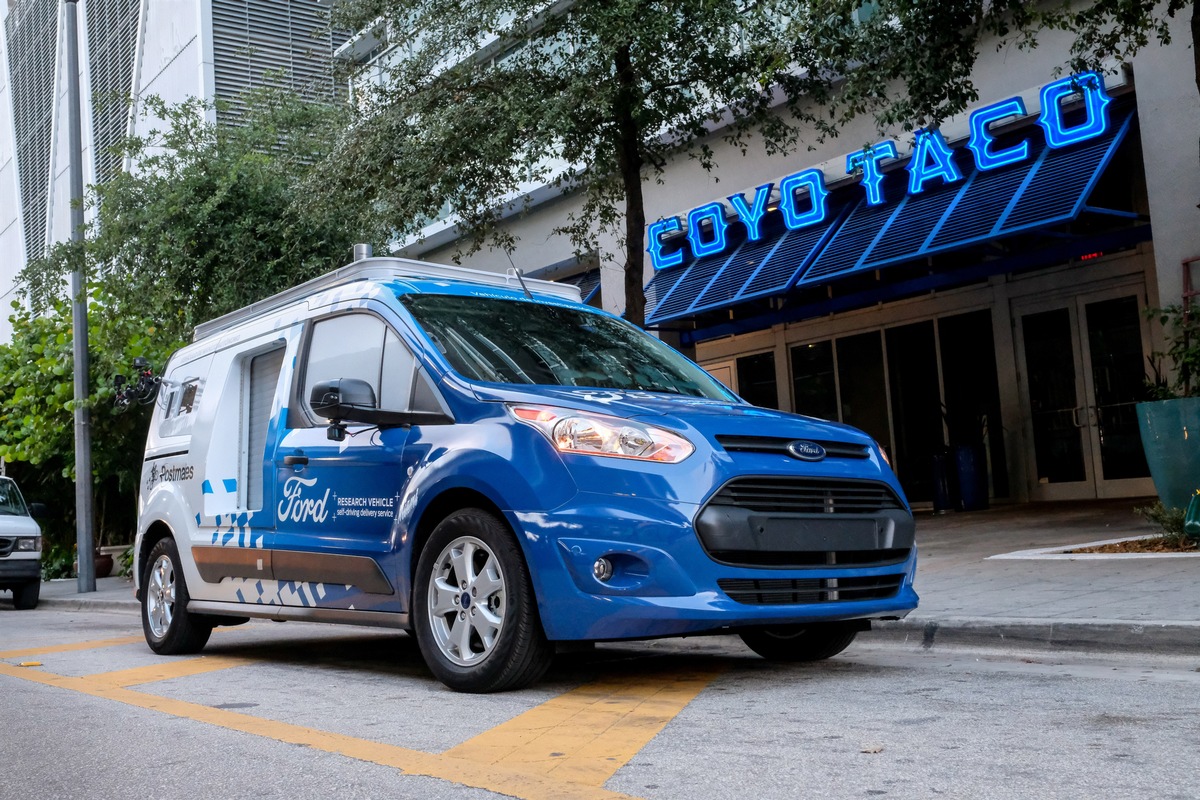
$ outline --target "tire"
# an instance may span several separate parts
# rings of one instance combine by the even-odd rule
[[[35,580],[25,584],[12,587],[14,608],[20,610],[30,610],[36,608],[39,601],[41,580]]]
[[[464,509],[451,514],[436,527],[420,554],[415,577],[412,607],[416,636],[423,658],[435,677],[457,692],[487,693],[519,689],[536,682],[548,669],[554,651],[543,632],[529,573],[517,542],[508,527],[490,513],[476,509]]]
[[[179,655],[199,652],[209,640],[213,626],[211,619],[188,612],[187,606],[190,598],[183,575],[176,543],[169,537],[158,541],[151,550],[143,576],[141,610],[144,634],[149,647],[156,653],[163,655]]]
[[[753,651],[767,660],[785,662],[810,662],[828,659],[842,652],[852,643],[858,632],[858,627],[831,624],[818,624],[807,626],[781,626],[757,628],[743,631],[739,634],[745,644]]]

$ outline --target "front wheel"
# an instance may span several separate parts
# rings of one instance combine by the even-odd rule
[[[13,601],[15,609],[22,610],[30,610],[36,608],[39,602],[40,590],[40,580],[35,580],[25,584],[13,587]]]
[[[553,649],[542,631],[531,581],[520,548],[509,529],[493,515],[478,509],[463,509],[446,518],[436,527],[421,553],[416,572],[412,605],[416,636],[425,661],[435,676],[450,688],[459,691],[481,693],[511,690],[528,686],[542,676],[552,660]]]
[[[745,645],[767,660],[789,662],[808,662],[828,659],[840,653],[848,647],[856,637],[858,627],[832,624],[817,624],[806,626],[778,626],[750,629],[739,633]]]
[[[141,606],[144,635],[149,646],[156,654],[175,655],[196,653],[203,648],[211,634],[213,624],[207,618],[188,612],[189,595],[183,576],[177,547],[173,539],[168,537],[158,541],[151,550],[143,578]]]

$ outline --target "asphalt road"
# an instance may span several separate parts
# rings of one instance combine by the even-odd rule
[[[199,657],[155,657],[141,641],[140,621],[132,614],[52,609],[18,612],[0,602],[0,798],[359,798],[610,797],[681,798],[1174,798],[1200,798],[1195,766],[1200,750],[1200,662],[1198,658],[1029,653],[879,644],[863,638],[837,659],[815,665],[783,666],[763,662],[730,636],[636,643],[562,655],[543,684],[523,692],[489,696],[459,695],[446,690],[426,672],[412,640],[401,634],[354,628],[260,622],[218,631]]]

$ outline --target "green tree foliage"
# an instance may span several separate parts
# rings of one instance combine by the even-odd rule
[[[44,314],[35,315],[19,303],[13,302],[12,339],[0,348],[0,421],[0,457],[11,462],[29,462],[25,474],[34,476],[34,484],[23,487],[31,499],[46,501],[51,515],[46,538],[61,544],[70,539],[73,526],[74,489],[73,370],[71,307],[60,299]],[[140,356],[158,365],[182,342],[164,335],[153,320],[133,315],[111,315],[95,304],[89,317],[90,383],[89,406],[93,443],[93,472],[99,541],[132,541],[133,514],[150,407],[119,413],[113,407],[113,375],[128,371],[128,360]],[[100,290],[93,288],[92,299],[100,303]]]
[[[171,106],[154,97],[144,101],[141,109],[149,132],[127,139],[118,149],[136,167],[88,190],[86,201],[91,212],[82,256],[90,279],[100,288],[106,313],[148,316],[173,337],[186,338],[195,324],[227,312],[345,264],[355,241],[373,241],[372,232],[352,229],[339,209],[295,203],[298,187],[313,163],[323,157],[345,118],[344,109],[306,101],[278,91],[259,91],[247,100],[248,111],[235,126],[212,122],[209,107],[195,99]],[[63,294],[65,277],[73,269],[77,252],[69,245],[58,245],[46,258],[31,262],[21,276],[35,312],[48,308]]]
[[[744,154],[755,138],[770,153],[782,153],[804,144],[800,137],[830,137],[856,116],[871,114],[882,128],[928,126],[965,109],[978,98],[971,74],[984,40],[1031,47],[1047,27],[1079,32],[1069,67],[1090,67],[1108,56],[1127,57],[1151,42],[1169,42],[1168,18],[1189,5],[1183,1],[1108,0],[1079,6],[974,0],[757,0],[582,0],[554,3],[538,0],[410,0],[337,0],[333,24],[394,47],[378,62],[357,71],[356,120],[325,162],[309,178],[311,206],[334,204],[364,215],[362,226],[415,235],[445,207],[464,233],[463,252],[491,244],[512,250],[513,238],[498,222],[503,215],[523,208],[533,184],[581,194],[581,208],[560,227],[579,253],[595,253],[624,265],[627,319],[643,322],[644,181],[660,179],[669,159],[687,154],[708,170],[715,166],[712,144],[719,136]],[[613,233],[621,254],[599,253],[602,232]]]
[[[236,126],[213,123],[210,108],[196,99],[172,107],[155,98],[144,101],[142,113],[152,131],[124,142],[119,149],[136,167],[101,185],[89,187],[85,201],[91,213],[83,243],[59,243],[43,258],[31,262],[20,277],[27,305],[15,307],[13,340],[0,348],[0,457],[16,462],[35,499],[46,499],[54,516],[49,534],[65,539],[73,527],[73,391],[71,317],[66,275],[81,265],[89,282],[90,403],[97,521],[101,537],[111,542],[131,540],[137,488],[150,408],[144,406],[119,415],[113,411],[113,376],[130,372],[132,359],[142,355],[160,370],[171,352],[189,338],[196,323],[238,308],[346,263],[354,241],[371,241],[369,233],[349,227],[351,218],[332,208],[302,208],[295,201],[297,189],[312,164],[323,157],[345,118],[344,109],[312,103],[275,91],[255,93]]]

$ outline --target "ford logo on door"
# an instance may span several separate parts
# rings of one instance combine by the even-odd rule
[[[787,445],[787,450],[790,455],[800,460],[809,461],[820,461],[826,457],[826,450],[820,445],[814,442],[802,440],[798,440],[792,442]]]

